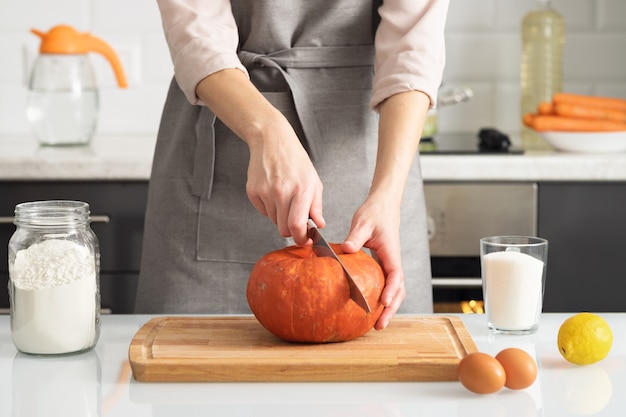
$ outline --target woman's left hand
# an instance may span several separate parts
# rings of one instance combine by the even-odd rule
[[[389,200],[370,198],[358,209],[353,217],[350,231],[342,245],[342,250],[347,253],[355,253],[364,246],[373,251],[381,264],[386,277],[385,286],[381,295],[381,302],[385,307],[381,315],[375,324],[375,329],[380,330],[384,329],[398,310],[406,295],[404,280],[404,273],[402,267],[399,233],[400,219],[400,207],[390,207]]]
[[[406,295],[401,258],[400,233],[400,211],[404,189],[419,142],[419,137],[430,102],[427,95],[419,91],[411,91],[393,95],[379,105],[379,135],[376,167],[369,194],[363,205],[358,208],[353,217],[350,231],[342,246],[345,252],[352,253],[366,247],[375,252],[386,276],[386,282],[381,297],[381,302],[385,307],[374,327],[379,330],[384,329],[398,310]]]

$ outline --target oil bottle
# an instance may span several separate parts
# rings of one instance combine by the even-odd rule
[[[562,91],[563,67],[563,48],[565,40],[565,26],[563,17],[552,6],[550,0],[536,0],[538,7],[524,16],[522,23],[521,95],[521,116],[530,112],[536,112],[538,104],[542,101],[551,101],[553,94]],[[526,150],[547,150],[551,147],[535,132],[522,124],[521,133],[522,147]]]

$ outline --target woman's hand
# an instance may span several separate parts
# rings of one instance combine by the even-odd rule
[[[342,246],[342,250],[347,253],[355,253],[363,247],[367,247],[375,254],[383,269],[386,279],[385,286],[381,295],[381,302],[385,307],[374,327],[378,330],[384,329],[398,310],[406,295],[404,283],[404,274],[401,262],[401,252],[399,235],[400,219],[400,213],[399,206],[395,204],[390,204],[391,200],[382,196],[378,198],[369,198],[356,212],[353,218],[350,231]]]
[[[371,188],[364,204],[355,212],[349,234],[343,244],[343,250],[349,253],[355,252],[364,246],[375,252],[381,264],[386,277],[386,283],[381,296],[381,301],[385,308],[375,325],[376,330],[384,329],[398,310],[406,295],[401,259],[400,235],[400,209],[404,190],[413,160],[416,154],[424,120],[431,101],[426,94],[417,90],[393,95],[379,105],[379,123],[377,161]]]
[[[250,152],[246,190],[248,197],[257,210],[271,219],[277,226],[279,233],[284,237],[292,236],[296,244],[302,245],[307,243],[307,222],[310,217],[322,228],[325,224],[322,214],[322,183],[311,161],[287,119],[265,99],[243,72],[237,69],[227,69],[212,74],[203,79],[196,87],[196,93],[199,99],[211,109],[217,117],[245,142],[248,144]]]
[[[281,115],[277,115],[276,122],[269,124],[258,138],[249,141],[250,157],[246,190],[250,200],[257,210],[271,219],[277,226],[280,234],[285,237],[291,236],[296,244],[303,245],[308,242],[307,229],[307,222],[310,216],[322,228],[324,224],[322,216],[322,183],[311,161],[288,122]]]

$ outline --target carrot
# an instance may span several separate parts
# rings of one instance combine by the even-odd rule
[[[530,127],[537,131],[558,131],[581,132],[598,132],[621,131],[626,131],[626,123],[619,122],[608,120],[590,119],[586,119],[548,115],[533,115]]]
[[[566,102],[562,102],[554,105],[554,113],[559,116],[592,119],[603,119],[621,122],[626,122],[626,111],[622,111],[605,108],[585,106]]]
[[[554,114],[554,105],[550,102],[540,102],[538,106],[538,114],[547,115]]]
[[[536,114],[530,113],[528,113],[523,116],[523,124],[528,127],[532,128],[535,115]]]
[[[626,100],[624,99],[611,97],[597,96],[593,96],[570,93],[555,93],[552,99],[554,104],[566,103],[576,104],[591,107],[597,107],[622,111],[626,112]]]

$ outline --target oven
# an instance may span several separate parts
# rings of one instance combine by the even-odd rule
[[[438,313],[483,313],[482,292],[482,284],[480,266],[480,238],[495,235],[520,235],[535,236],[537,231],[537,184],[532,182],[499,183],[495,182],[426,182],[424,186],[428,218],[428,233],[430,245],[434,310]]]

